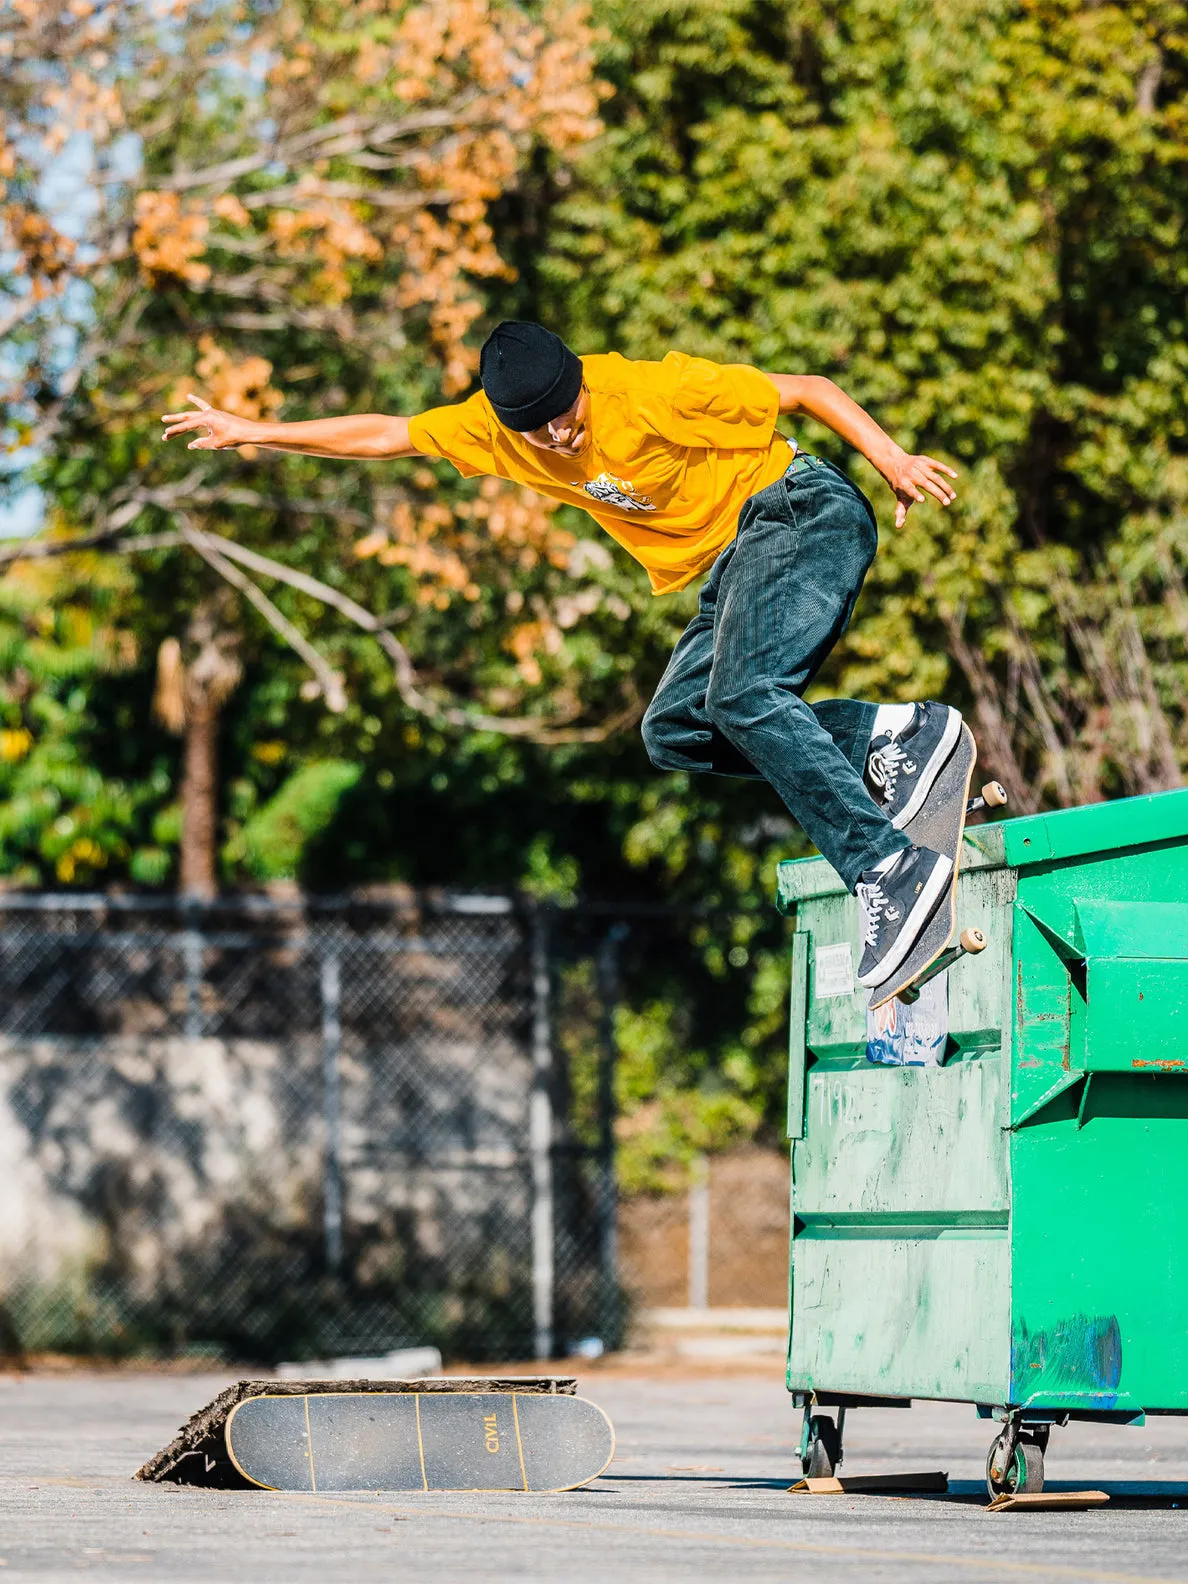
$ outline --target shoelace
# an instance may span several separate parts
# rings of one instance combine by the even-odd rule
[[[881,916],[890,900],[878,880],[870,883],[859,883],[857,887],[862,932],[864,944],[873,949],[877,948]]]
[[[870,753],[867,764],[867,773],[874,786],[883,790],[884,801],[890,803],[893,799],[901,766],[907,758],[907,753],[893,737],[885,747],[876,748]]]

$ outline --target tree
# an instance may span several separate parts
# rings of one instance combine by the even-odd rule
[[[1014,4],[785,4],[606,0],[609,133],[553,223],[547,271],[555,303],[583,343],[655,357],[674,344],[772,367],[832,374],[909,447],[949,456],[963,469],[958,508],[951,516],[915,510],[905,532],[885,539],[856,622],[828,683],[861,696],[912,698],[948,692],[968,703],[986,756],[1020,809],[1177,784],[1188,747],[1184,701],[1186,516],[1185,429],[1179,401],[1186,363],[1184,214],[1188,211],[1188,41],[1181,8],[1161,0],[1084,7],[1078,0],[1021,0]],[[844,461],[828,436],[801,436]]]
[[[218,728],[221,711],[243,676],[239,657],[240,635],[227,619],[227,590],[222,595],[195,607],[188,624],[186,649],[177,639],[167,638],[158,649],[154,713],[169,730],[186,738],[180,799],[181,831],[179,882],[183,895],[210,900],[217,890],[218,815],[219,811]]]
[[[467,333],[482,309],[479,284],[512,274],[496,247],[488,211],[540,151],[559,161],[598,130],[589,20],[581,7],[550,10],[537,22],[515,4],[451,0],[387,9],[310,2],[176,9],[164,34],[149,7],[18,6],[5,18],[14,72],[6,163],[16,273],[6,284],[22,363],[6,408],[11,429],[47,452],[39,471],[63,529],[147,550],[130,594],[147,652],[175,655],[198,611],[215,609],[211,573],[244,596],[227,636],[249,667],[278,636],[312,673],[295,684],[304,704],[319,698],[357,731],[367,692],[391,693],[405,711],[445,725],[550,741],[599,739],[639,713],[638,696],[613,670],[588,682],[564,630],[605,600],[593,571],[606,567],[527,490],[459,489],[432,469],[329,468],[302,458],[193,458],[156,446],[155,414],[197,381],[221,404],[253,416],[280,408],[275,366],[307,411],[373,405],[408,411],[467,384],[478,356]],[[73,131],[86,141],[99,200],[77,247],[39,205],[38,176]],[[196,661],[188,665],[187,787],[208,783],[223,684],[195,694]],[[204,854],[195,871],[210,883],[210,791],[182,800]],[[573,567],[588,571],[576,592],[560,580]],[[362,642],[342,632],[343,616],[371,636]],[[128,137],[140,156],[128,173]]]
[[[465,388],[486,319],[513,311],[550,320],[579,348],[660,357],[671,345],[770,367],[831,373],[907,444],[951,457],[963,470],[956,512],[913,511],[905,533],[886,537],[855,622],[821,689],[894,699],[945,694],[965,703],[986,759],[1022,809],[1172,784],[1188,755],[1188,470],[1183,416],[1186,38],[1171,0],[1083,7],[1072,0],[802,5],[801,0],[600,0],[594,17],[467,0],[389,7],[284,0],[277,6],[178,7],[163,34],[147,6],[12,5],[0,18],[14,66],[5,79],[7,226],[23,272],[6,283],[14,351],[7,414],[13,441],[38,440],[51,541],[124,546],[122,555],[23,562],[2,587],[21,687],[6,676],[0,754],[19,815],[0,835],[9,871],[76,884],[119,873],[160,884],[173,873],[179,825],[176,744],[149,722],[156,658],[223,589],[243,679],[220,711],[222,866],[235,878],[297,873],[315,887],[381,876],[722,905],[733,920],[697,925],[710,991],[650,970],[621,1034],[640,1082],[630,1104],[706,1081],[777,1112],[783,968],[768,910],[772,861],[804,847],[766,787],[653,774],[627,726],[643,706],[693,597],[651,602],[636,571],[574,515],[510,489],[460,484],[445,467],[345,467],[277,455],[193,457],[158,448],[151,416],[199,380],[221,400],[297,418],[345,408],[409,411]],[[39,199],[37,147],[52,123],[84,127],[99,175],[85,237],[66,236]],[[749,1011],[720,994],[730,964],[749,974]],[[821,434],[799,437],[846,463],[877,499],[878,484]],[[669,1036],[684,996],[698,1035]]]

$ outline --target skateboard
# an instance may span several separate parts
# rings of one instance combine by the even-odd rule
[[[561,1491],[589,1483],[607,1468],[614,1453],[614,1430],[602,1409],[579,1397],[502,1390],[485,1392],[409,1392],[323,1393],[254,1396],[238,1404],[226,1419],[226,1450],[239,1473],[255,1486],[284,1491]]]
[[[967,815],[981,808],[1003,806],[1008,798],[998,782],[987,782],[976,799],[969,799],[969,789],[977,756],[974,738],[964,723],[958,740],[919,812],[903,828],[911,843],[946,854],[953,863],[951,882],[912,950],[890,977],[869,990],[869,1008],[873,1010],[896,997],[909,1004],[918,998],[920,986],[952,965],[959,957],[981,951],[987,942],[978,929],[965,929],[957,947],[949,947],[956,921],[956,888]]]

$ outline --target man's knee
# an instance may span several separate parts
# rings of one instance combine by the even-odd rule
[[[655,768],[666,771],[687,768],[687,758],[680,753],[676,740],[675,723],[661,711],[649,707],[641,724],[641,735],[651,763]]]
[[[711,686],[706,699],[706,713],[711,723],[730,741],[735,741],[763,714],[767,713],[770,691],[769,685],[763,679],[725,686]]]

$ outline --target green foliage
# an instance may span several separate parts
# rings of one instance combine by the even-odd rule
[[[103,718],[101,691],[104,682],[128,672],[137,655],[134,634],[111,624],[111,615],[125,579],[121,565],[92,557],[68,579],[48,576],[45,566],[33,562],[10,572],[0,586],[0,873],[12,883],[31,885],[91,885],[145,864],[148,810],[170,787],[168,770],[153,758],[151,733],[145,733],[147,752],[129,776],[94,752],[95,737],[109,729]]]
[[[1164,0],[1084,6],[1076,0],[598,0],[606,135],[570,167],[546,141],[534,144],[489,219],[518,280],[483,275],[487,320],[514,314],[548,319],[579,348],[658,358],[671,348],[835,378],[902,443],[950,459],[962,474],[955,508],[916,507],[896,534],[882,481],[828,434],[797,424],[798,439],[851,468],[884,520],[883,543],[853,624],[817,689],[880,698],[950,697],[972,711],[983,757],[1023,808],[1170,785],[1188,759],[1188,314],[1188,51],[1181,7]],[[433,694],[502,715],[592,726],[644,705],[696,595],[653,601],[639,570],[574,511],[542,521],[441,466],[342,464],[276,453],[207,455],[157,445],[155,416],[173,392],[256,365],[289,419],[345,410],[415,411],[448,391],[430,302],[406,300],[399,249],[340,258],[348,295],[329,303],[317,249],[280,259],[264,218],[289,176],[258,168],[233,183],[248,219],[207,213],[206,281],[180,275],[145,284],[126,252],[90,281],[95,319],[120,326],[85,370],[37,473],[61,529],[85,530],[120,506],[130,533],[169,533],[175,510],[386,615]],[[239,611],[244,680],[225,710],[220,748],[226,879],[285,874],[325,890],[372,879],[523,889],[542,900],[668,901],[721,911],[686,930],[687,953],[629,955],[620,1022],[623,1171],[631,1185],[657,1186],[673,1162],[779,1121],[786,972],[783,927],[770,912],[773,864],[805,843],[767,787],[651,771],[633,729],[550,745],[431,720],[408,706],[378,645],[306,593],[263,578],[269,596],[343,678],[349,706],[334,716],[310,693],[308,669],[251,607]],[[214,574],[184,545],[123,560],[75,557],[57,582],[27,570],[0,583],[0,871],[25,882],[171,884],[178,837],[179,744],[151,723],[154,659],[214,587]],[[137,113],[149,180],[257,147],[253,81],[194,64],[166,105],[147,99]],[[386,37],[387,17],[308,5],[308,42],[329,65],[294,110],[317,124],[385,97],[354,66]],[[589,1126],[596,1043],[589,1005],[570,1034],[579,1127]],[[364,180],[348,153],[317,173],[334,184]],[[245,26],[267,30],[286,8],[248,7]]]
[[[628,1001],[613,1008],[612,1027],[616,1055],[614,1095],[618,1180],[625,1193],[683,1190],[693,1158],[751,1138],[769,1121],[768,1106],[781,1089],[788,987],[786,942],[752,952],[738,944],[724,949],[724,919],[689,932],[672,922],[633,925],[619,954],[628,987]],[[591,1150],[599,1143],[599,1075],[607,1038],[606,1009],[601,1003],[593,964],[587,956],[560,973],[556,1024],[571,1088],[570,1113],[577,1141]]]
[[[619,1181],[625,1194],[684,1187],[689,1166],[697,1154],[721,1149],[752,1136],[762,1120],[762,1101],[753,1064],[747,1052],[732,1041],[712,1056],[694,1045],[695,1034],[688,1010],[670,1001],[655,1000],[637,1009],[620,1008],[614,1024],[620,1056],[617,1075]]]
[[[555,216],[544,273],[549,297],[581,345],[655,358],[674,345],[773,369],[831,374],[904,445],[949,459],[960,467],[959,503],[950,514],[918,507],[901,533],[887,534],[853,627],[825,682],[842,693],[909,699],[943,692],[977,707],[984,748],[1017,789],[1064,800],[1079,759],[1105,778],[1101,790],[1144,790],[1159,775],[1124,732],[1095,741],[1095,703],[1142,704],[1143,677],[1117,702],[1069,637],[1074,624],[1055,592],[1097,576],[1117,536],[1182,519],[1188,507],[1183,466],[1188,429],[1179,395],[1187,362],[1188,40],[1181,9],[1165,0],[1086,7],[1074,0],[985,5],[968,0],[834,0],[824,7],[756,0],[605,0],[610,131]],[[851,466],[885,518],[891,501],[870,468],[807,424],[799,439]],[[1182,705],[1167,698],[1178,759],[1188,757]],[[1089,690],[1061,689],[1060,670],[1090,671]]]
[[[360,780],[362,765],[339,760],[309,762],[288,778],[277,793],[247,820],[234,839],[227,855],[231,862],[240,862],[251,876],[264,880],[296,878],[306,846],[330,827],[343,797]]]

